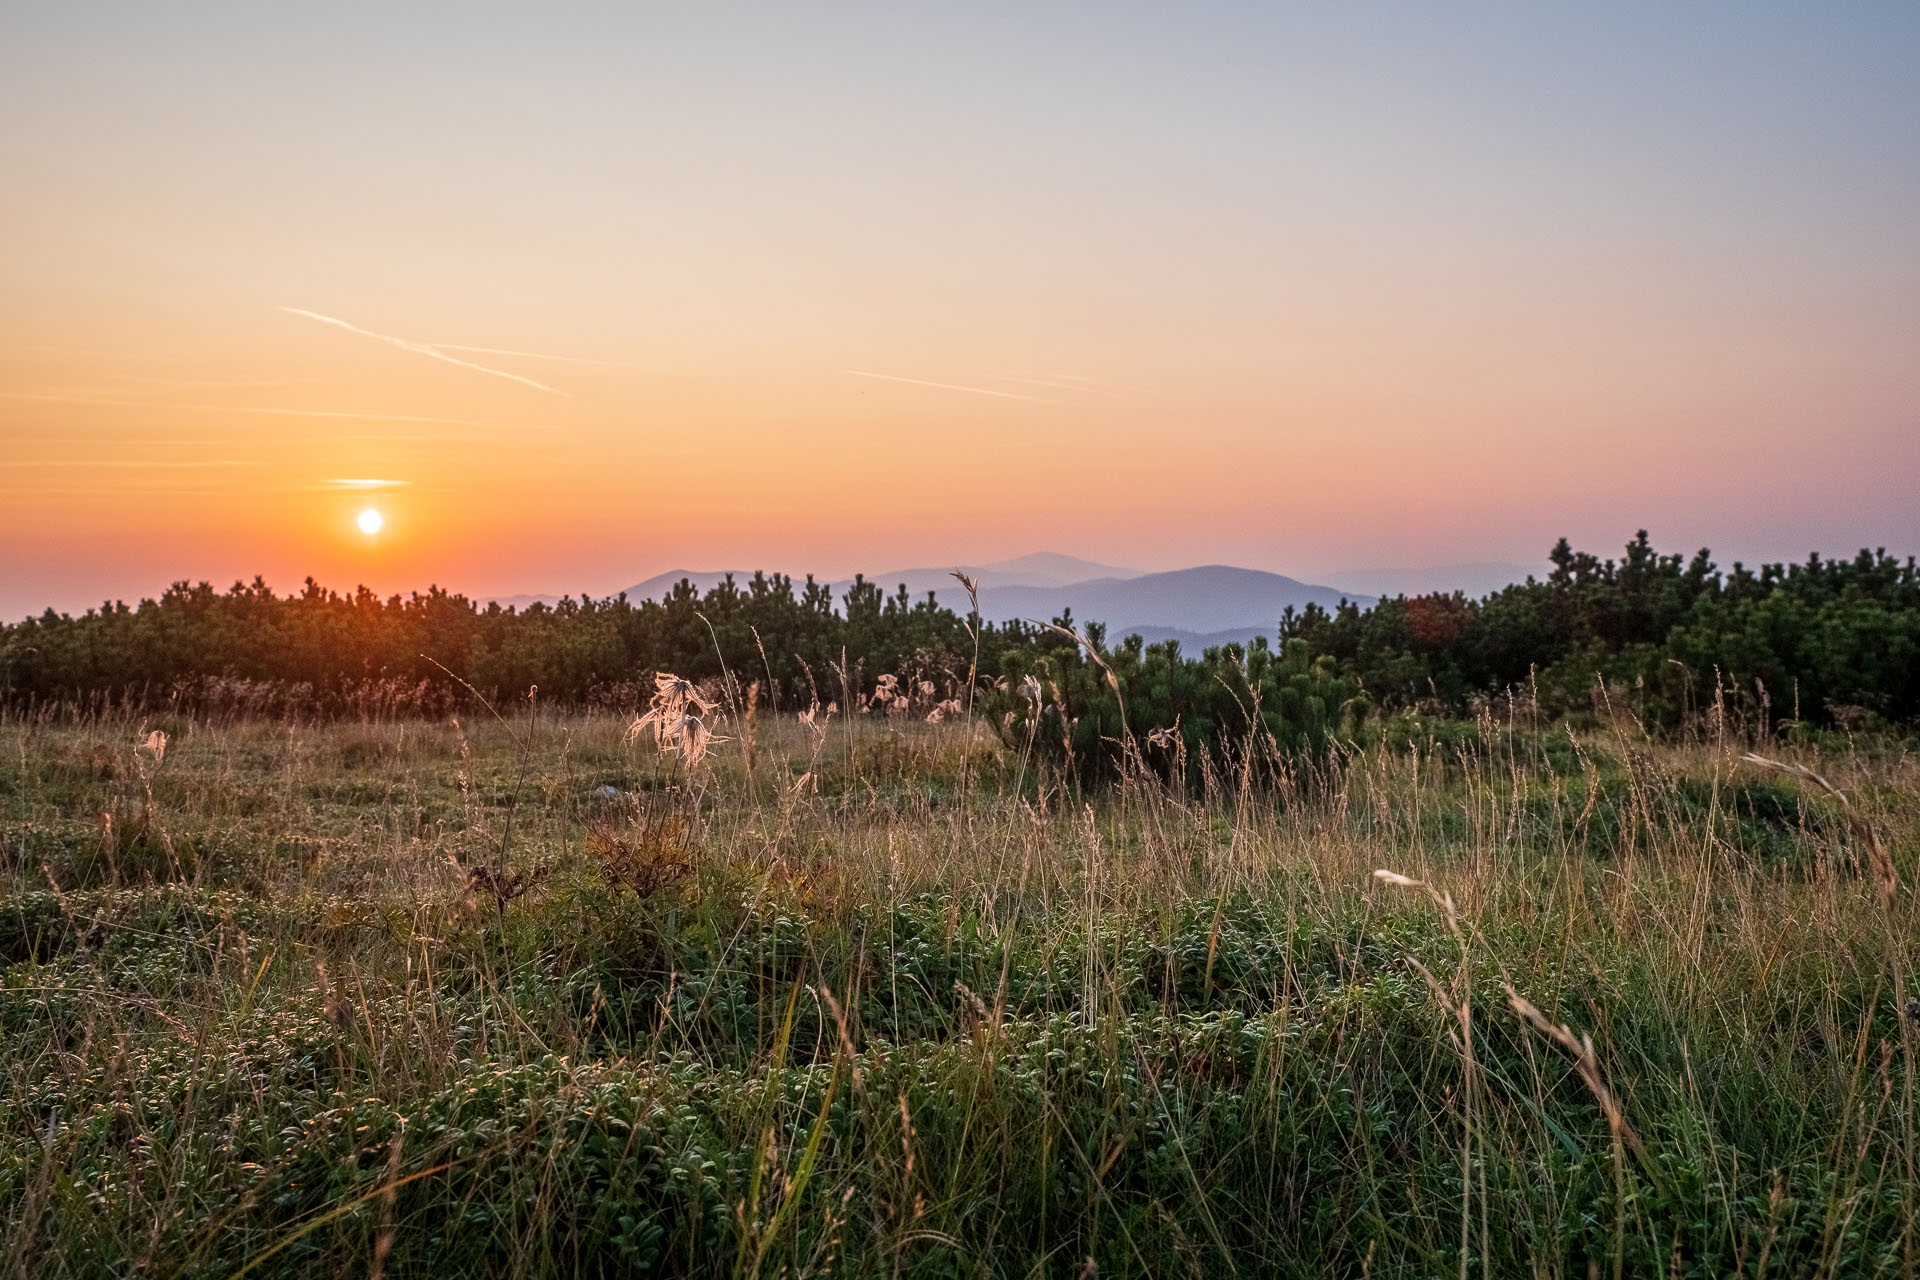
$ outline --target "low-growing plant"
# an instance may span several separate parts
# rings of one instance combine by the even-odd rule
[[[633,709],[475,719],[329,724],[236,717],[168,721],[163,755],[135,713],[0,723],[0,1263],[13,1274],[758,1275],[1906,1275],[1920,1265],[1914,888],[1920,848],[1920,765],[1898,739],[1781,741],[1709,713],[1676,739],[1615,719],[1381,717],[1323,700],[1325,736],[1287,740],[1267,719],[1277,701],[1345,686],[1309,654],[1216,654],[1205,696],[1169,658],[1104,650],[1084,631],[966,714],[919,715],[918,688],[875,707],[756,708],[749,768],[743,699],[651,684],[711,734],[696,758],[627,739]],[[189,874],[107,872],[96,813],[137,813],[151,798],[152,829],[204,855]],[[1135,721],[1161,704],[1178,729]]]

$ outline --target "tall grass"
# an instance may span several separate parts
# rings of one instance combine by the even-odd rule
[[[1711,720],[1686,744],[1651,742],[1627,721],[1584,731],[1483,718],[1386,745],[1283,760],[1256,743],[1168,783],[1141,766],[1110,791],[1084,794],[953,707],[938,722],[847,705],[776,716],[732,693],[734,723],[631,736],[628,718],[502,708],[500,720],[332,723],[51,716],[0,723],[0,1206],[5,1264],[18,1276],[242,1273],[860,1275],[1914,1275],[1920,1202],[1914,1086],[1915,861],[1920,855],[1920,765],[1898,742],[1758,744]],[[1827,785],[1741,758],[1764,744],[1767,761],[1803,766]]]

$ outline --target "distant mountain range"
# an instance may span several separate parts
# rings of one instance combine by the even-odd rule
[[[1478,564],[1419,570],[1371,570],[1341,575],[1351,589],[1355,579],[1376,588],[1376,594],[1304,582],[1275,573],[1215,564],[1155,574],[1046,552],[976,566],[958,566],[980,582],[980,612],[987,621],[1003,622],[1018,618],[1045,622],[1070,610],[1076,622],[1103,621],[1110,644],[1135,633],[1150,643],[1176,639],[1189,651],[1274,633],[1287,606],[1301,612],[1310,603],[1332,611],[1344,598],[1364,608],[1373,605],[1377,595],[1463,589],[1476,596],[1522,578],[1532,570],[1520,565]],[[916,600],[931,591],[942,604],[964,611],[966,594],[947,567],[894,570],[868,578],[890,596],[903,585]],[[661,599],[685,579],[703,594],[730,576],[744,586],[752,572],[672,570],[638,582],[623,592],[630,601]],[[555,596],[498,597],[497,604],[519,607],[554,602]],[[843,596],[852,578],[830,583],[836,599]]]
[[[1544,578],[1551,568],[1543,559],[1536,564],[1505,562],[1479,562],[1416,568],[1381,568],[1344,570],[1332,575],[1344,586],[1382,598],[1404,595],[1411,596],[1460,591],[1473,598],[1484,597],[1512,584],[1524,582],[1529,575]]]
[[[903,585],[916,600],[934,591],[942,603],[963,608],[964,590],[952,575],[956,568],[980,580],[983,591],[988,587],[1062,588],[1096,579],[1128,579],[1142,576],[1141,571],[1102,564],[1055,553],[1044,552],[989,564],[907,569],[867,576],[890,596]],[[727,571],[695,571],[675,570],[653,576],[626,589],[629,600],[660,599],[684,579],[689,580],[703,593],[729,576]],[[829,582],[837,600],[853,583],[852,577]],[[733,571],[735,581],[743,585],[753,574]]]
[[[1281,614],[1290,606],[1298,611],[1313,603],[1332,611],[1344,597],[1364,607],[1373,604],[1373,599],[1271,573],[1222,565],[1211,565],[1169,572],[1100,578],[1058,586],[992,585],[982,579],[981,610],[983,617],[996,622],[1019,618],[1045,622],[1070,609],[1076,621],[1104,621],[1110,641],[1138,632],[1146,640],[1178,639],[1187,647],[1275,634]]]

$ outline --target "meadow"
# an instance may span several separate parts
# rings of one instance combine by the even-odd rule
[[[0,1254],[12,1275],[1449,1276],[1913,1276],[1920,1267],[1915,878],[1920,856],[1920,763],[1902,738],[1805,731],[1782,741],[1709,712],[1653,735],[1625,712],[1572,723],[1511,703],[1304,752],[1252,736],[1198,768],[1153,769],[1143,748],[1097,788],[965,708],[716,708],[691,732],[673,718],[515,706],[427,719],[13,711],[0,723]]]

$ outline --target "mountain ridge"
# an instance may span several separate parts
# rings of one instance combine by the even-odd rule
[[[1383,599],[1401,595],[1450,594],[1457,591],[1477,599],[1497,592],[1507,586],[1523,582],[1530,576],[1544,578],[1552,566],[1544,560],[1532,563],[1484,561],[1409,568],[1387,567],[1343,570],[1329,575],[1349,587]]]
[[[1042,622],[1070,613],[1078,620],[1102,623],[1111,642],[1136,633],[1150,641],[1174,639],[1193,649],[1275,633],[1286,608],[1302,611],[1311,604],[1331,611],[1345,599],[1366,608],[1374,597],[1264,571],[1217,564],[1151,573],[1045,552],[962,570],[980,581],[979,610],[986,622],[1004,623],[1019,619]],[[965,611],[969,600],[950,568],[898,570],[865,578],[890,597],[903,586],[916,601],[930,592],[945,606]],[[675,569],[640,581],[623,593],[632,601],[663,598],[685,579],[703,594],[730,576],[742,587],[752,576],[739,571]],[[827,583],[838,603],[855,579],[847,578]],[[499,603],[538,603],[539,597],[521,597]],[[1060,579],[1076,572],[1090,575],[1066,582]]]
[[[1312,603],[1331,611],[1345,599],[1365,607],[1373,604],[1373,598],[1264,571],[1221,565],[1204,565],[1121,580],[1099,579],[1054,589],[1011,587],[981,591],[981,613],[988,621],[1003,622],[1018,617],[1044,621],[1070,609],[1077,618],[1106,623],[1109,638],[1160,629],[1193,635],[1249,638],[1253,634],[1273,634],[1288,606],[1299,612]]]

